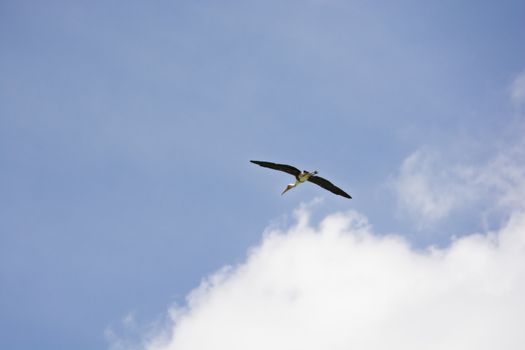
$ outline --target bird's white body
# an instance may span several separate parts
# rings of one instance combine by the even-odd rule
[[[316,172],[318,171],[311,172],[303,171],[302,173],[298,175],[298,179],[296,182],[302,183],[306,181],[312,176],[318,173]]]

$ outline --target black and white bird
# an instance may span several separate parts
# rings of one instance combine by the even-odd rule
[[[305,170],[301,172],[300,170],[292,166],[284,164],[281,164],[263,161],[259,161],[252,160],[249,161],[260,166],[268,168],[285,172],[294,176],[296,179],[295,183],[289,184],[284,190],[281,194],[282,195],[289,190],[306,181],[312,182],[329,191],[335,194],[351,199],[352,197],[341,189],[336,186],[329,181],[317,175],[318,171],[309,172]]]

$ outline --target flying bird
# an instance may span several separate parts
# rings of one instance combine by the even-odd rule
[[[335,194],[351,199],[352,197],[341,189],[336,186],[329,181],[317,175],[318,171],[309,172],[305,170],[301,171],[293,166],[263,161],[259,161],[251,160],[251,162],[260,166],[268,168],[285,172],[294,176],[296,179],[295,183],[287,185],[281,194],[282,195],[289,190],[306,181],[312,182],[329,191]]]

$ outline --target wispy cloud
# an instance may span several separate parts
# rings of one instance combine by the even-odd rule
[[[169,329],[167,326],[172,324],[172,320],[176,317],[172,314],[175,310],[174,308],[166,315],[154,321],[147,323],[142,323],[138,321],[135,312],[130,312],[123,317],[119,323],[106,327],[104,334],[105,339],[109,345],[108,350],[140,350],[145,349],[146,345],[152,346],[152,344],[164,342],[169,338]]]
[[[517,104],[521,104],[525,103],[525,72],[523,72],[517,76],[514,80],[511,86],[511,93],[510,91],[511,97],[513,102]]]
[[[506,211],[516,208],[523,208],[525,204],[523,200],[525,193],[525,142],[520,140],[517,144],[502,150],[483,164],[475,164],[453,163],[442,159],[434,152],[427,149],[418,150],[405,159],[398,173],[390,183],[395,193],[401,210],[411,218],[418,228],[428,227],[445,218],[455,210],[459,210],[469,205],[485,203],[484,207],[488,210],[502,209]]]
[[[419,228],[424,228],[447,216],[450,212],[457,208],[474,196],[474,192],[471,186],[466,185],[473,172],[470,168],[449,165],[440,160],[436,153],[423,148],[415,152],[405,159],[397,175],[393,180],[391,184],[396,194],[400,208],[409,215]]]
[[[392,349],[520,349],[525,341],[521,326],[525,321],[525,214],[519,211],[514,213],[506,225],[496,232],[465,236],[443,249],[431,248],[421,251],[413,249],[401,236],[380,236],[375,233],[364,216],[354,211],[329,215],[317,226],[310,224],[308,210],[303,208],[296,213],[298,223],[286,230],[273,230],[266,233],[262,243],[251,251],[243,265],[224,268],[204,280],[187,298],[187,306],[170,310],[172,322],[160,337],[153,337],[145,347],[149,350],[254,349],[383,349],[387,346]]]

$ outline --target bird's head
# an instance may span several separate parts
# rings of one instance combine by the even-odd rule
[[[314,175],[318,174],[318,171],[314,171],[313,173]]]

